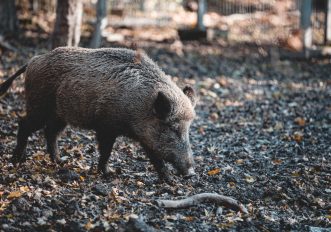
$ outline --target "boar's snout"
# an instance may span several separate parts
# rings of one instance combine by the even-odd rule
[[[177,174],[189,177],[190,176],[192,176],[196,174],[194,168],[194,162],[193,157],[191,151],[189,154],[183,157],[182,155],[179,160],[175,163],[174,164],[174,165],[177,170]]]

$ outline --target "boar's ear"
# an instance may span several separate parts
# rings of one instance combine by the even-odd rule
[[[156,99],[154,103],[154,106],[153,111],[157,117],[163,120],[166,119],[169,114],[171,110],[171,105],[170,101],[162,92],[158,92],[157,98]]]
[[[193,88],[189,86],[185,86],[183,89],[184,94],[189,98],[191,102],[193,107],[195,107],[197,101],[197,97],[195,92]]]

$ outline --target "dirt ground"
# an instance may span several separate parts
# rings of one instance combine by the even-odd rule
[[[130,214],[140,215],[147,224],[162,231],[324,231],[315,227],[331,229],[331,60],[283,61],[274,58],[273,53],[278,48],[250,43],[184,42],[165,42],[161,43],[140,41],[140,47],[159,64],[162,69],[181,85],[188,83],[194,86],[201,97],[196,108],[197,116],[191,128],[190,137],[196,165],[197,175],[189,180],[174,176],[174,184],[160,183],[154,170],[138,143],[123,138],[118,139],[109,162],[112,175],[106,179],[97,174],[95,167],[98,156],[93,132],[67,127],[59,141],[61,156],[65,163],[62,167],[53,165],[45,151],[43,132],[37,132],[30,138],[27,151],[28,160],[16,169],[9,161],[15,143],[18,119],[24,114],[24,98],[23,77],[16,81],[7,96],[0,100],[0,231],[116,231],[124,227]],[[154,204],[156,199],[178,199],[204,192],[220,193],[237,199],[249,209],[247,216],[212,204],[203,204],[185,209],[167,210]],[[34,42],[25,41],[17,53],[6,51],[1,52],[0,77],[2,81],[27,61],[31,56],[45,52],[42,45],[36,47]],[[128,46],[123,43],[115,46]]]

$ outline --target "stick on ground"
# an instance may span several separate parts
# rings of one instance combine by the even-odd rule
[[[202,194],[197,194],[187,198],[179,200],[158,200],[156,201],[159,207],[170,208],[185,208],[203,203],[208,203],[206,202],[215,203],[221,205],[236,211],[239,211],[245,214],[248,214],[248,212],[244,205],[239,202],[236,200],[230,197],[213,193],[200,193]]]

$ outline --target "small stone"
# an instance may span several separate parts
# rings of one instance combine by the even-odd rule
[[[66,220],[65,219],[56,220],[58,221],[56,222],[62,225],[66,224]]]
[[[215,122],[216,121],[217,121],[219,117],[217,113],[213,112],[215,113],[211,113],[210,115],[210,119]]]
[[[105,185],[101,184],[96,184],[92,189],[92,190],[95,194],[103,196],[107,196],[108,194],[108,190]]]
[[[37,218],[37,224],[41,225],[45,225],[46,223],[45,218],[43,217],[39,218]]]

